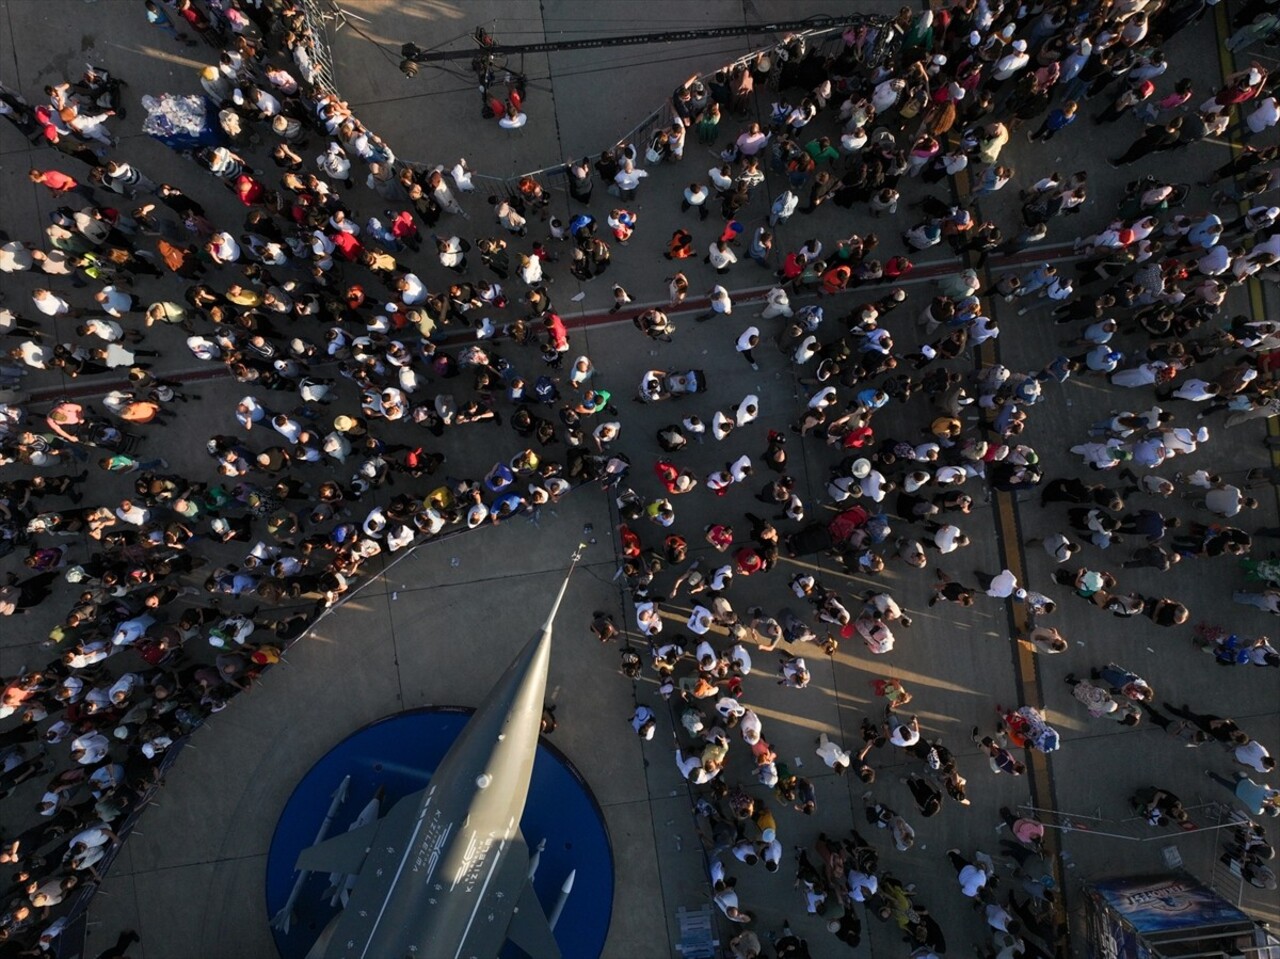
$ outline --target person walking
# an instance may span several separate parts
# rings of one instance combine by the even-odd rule
[[[1153,153],[1169,150],[1178,144],[1182,122],[1181,117],[1175,117],[1166,123],[1149,125],[1140,137],[1131,144],[1124,154],[1113,160],[1108,161],[1112,167],[1125,166]]]
[[[144,6],[146,19],[149,23],[170,36],[176,41],[183,43],[189,47],[197,46],[197,41],[189,38],[185,33],[178,31],[165,11],[158,6],[155,0],[145,0]]]
[[[754,326],[750,326],[737,338],[736,349],[750,365],[752,370],[759,371],[759,366],[753,354],[754,348],[759,344],[760,330]]]
[[[1280,789],[1252,781],[1244,772],[1234,772],[1234,778],[1229,779],[1207,769],[1204,775],[1230,790],[1251,816],[1267,815],[1273,817],[1280,816]]]
[[[728,315],[732,313],[732,301],[728,292],[723,286],[717,285],[711,289],[709,296],[709,309],[695,317],[696,321],[703,322],[716,316],[723,315]]]
[[[1068,100],[1059,107],[1050,111],[1038,129],[1027,132],[1028,139],[1032,142],[1047,142],[1076,120],[1078,111],[1078,103],[1073,100]]]
[[[703,262],[708,263],[714,267],[717,273],[722,275],[728,273],[732,265],[737,262],[737,258],[726,240],[717,240],[712,243]]]

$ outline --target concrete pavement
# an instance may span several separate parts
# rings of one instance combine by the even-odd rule
[[[288,663],[200,731],[95,900],[90,945],[99,949],[124,925],[143,931],[138,957],[270,956],[260,877],[275,815],[309,763],[353,728],[401,707],[431,702],[474,704],[527,632],[526,609],[538,608],[587,522],[599,538],[565,605],[553,666],[553,697],[560,705],[557,744],[583,772],[605,810],[614,845],[618,886],[609,957],[672,955],[676,907],[707,902],[707,885],[684,786],[673,765],[669,724],[649,746],[636,741],[625,721],[636,701],[659,705],[651,682],[633,687],[617,670],[617,648],[596,645],[584,629],[593,609],[614,608],[621,624],[631,617],[614,577],[608,496],[584,489],[534,525],[523,521],[422,549],[364,592],[291,653]],[[1015,704],[1020,676],[1006,608],[991,600],[968,610],[926,607],[929,576],[896,568],[878,581],[849,579],[820,559],[821,578],[847,596],[886,583],[916,621],[890,656],[874,659],[848,643],[827,664],[810,657],[815,682],[805,691],[777,688],[766,674],[748,679],[748,699],[765,721],[767,736],[790,765],[799,757],[819,788],[819,816],[778,815],[787,847],[861,823],[861,784],[817,772],[812,740],[822,731],[850,745],[861,717],[879,709],[868,680],[891,672],[912,687],[922,724],[959,755],[975,804],[919,821],[916,849],[898,855],[876,836],[888,869],[916,885],[957,949],[982,940],[982,924],[961,901],[941,852],[951,845],[994,851],[998,806],[1031,801],[1029,781],[991,777],[967,739],[972,724],[990,725],[993,703]],[[1152,728],[1126,730],[1080,711],[1061,677],[1114,659],[1150,678],[1159,693],[1207,710],[1228,710],[1273,750],[1280,741],[1274,672],[1241,668],[1222,670],[1190,646],[1189,633],[1111,619],[1050,584],[1047,557],[1033,549],[1024,557],[1029,583],[1061,601],[1053,621],[1073,643],[1069,654],[1033,663],[1051,722],[1064,733],[1064,748],[1049,761],[1050,803],[1065,811],[1123,820],[1129,792],[1150,782],[1169,786],[1188,802],[1226,797],[1201,771],[1230,765],[1212,746],[1190,752]],[[597,149],[628,128],[690,72],[707,70],[743,48],[726,44],[641,59],[554,55],[524,65],[549,88],[529,98],[530,126],[514,137],[479,119],[474,94],[456,76],[405,80],[365,37],[344,29],[336,44],[339,85],[362,117],[406,158],[446,163],[465,154],[475,169],[508,174]],[[658,491],[648,474],[657,427],[692,408],[704,417],[753,391],[762,397],[763,416],[724,445],[695,448],[683,460],[702,476],[739,452],[759,453],[769,428],[785,429],[798,412],[802,391],[782,357],[764,348],[758,374],[733,353],[732,341],[754,311],[739,309],[728,323],[694,324],[682,314],[675,344],[654,346],[623,321],[575,331],[573,354],[587,351],[622,404],[624,435],[642,496]],[[194,91],[197,56],[151,35],[133,4],[100,4],[11,2],[0,5],[12,28],[0,37],[0,78],[34,98],[42,84],[78,70],[79,54],[101,56],[131,82],[127,148],[143,168],[162,168],[216,210],[240,218],[211,183],[136,131],[138,95],[161,89]],[[375,39],[434,45],[483,23],[497,36],[553,37],[561,29],[612,31],[607,5],[555,4],[351,4]],[[621,282],[642,302],[663,299],[666,264],[657,255],[677,223],[679,187],[714,162],[692,143],[680,170],[657,169],[640,191],[638,236],[574,308],[575,283],[560,269],[553,292],[567,319],[596,316],[610,304],[609,283]],[[1127,178],[1098,163],[1099,135],[1085,124],[1038,150],[1016,141],[1008,148],[1019,178],[982,210],[1005,224],[1017,220],[1014,190],[1052,169],[1090,169],[1095,197],[1081,218],[1055,222],[1051,242],[1104,222]],[[1041,452],[1048,477],[1081,473],[1067,449],[1095,419],[1148,397],[1080,379],[1033,408],[1026,438]],[[1228,603],[1242,576],[1228,560],[1186,564],[1172,575],[1125,570],[1124,586],[1180,597],[1202,618],[1254,633],[1270,626],[1264,614]],[[1170,834],[1168,841],[1107,843],[1075,832],[1064,838],[1069,905],[1077,878],[1160,868],[1166,843],[1202,876],[1213,859],[1209,834]],[[1013,529],[985,504],[966,523],[975,545],[943,568],[967,580],[974,568],[994,571],[1021,540],[1064,528],[1062,508],[1040,510],[1035,495],[1010,507]],[[843,951],[803,911],[788,879],[737,868],[743,903],[759,912],[762,932],[790,916],[819,959]],[[51,205],[22,183],[31,155],[7,126],[0,131],[1,225],[16,237],[32,238]],[[996,304],[1002,362],[1014,369],[1039,368],[1065,331]],[[644,368],[684,364],[706,369],[712,392],[679,405],[625,403]],[[876,227],[890,253],[909,217],[877,225],[829,206],[780,230],[779,248]],[[1226,432],[1213,420],[1214,442],[1188,461],[1236,476],[1266,460],[1257,423]],[[449,472],[475,476],[493,460],[492,436],[514,450],[507,431],[474,426],[451,440]],[[226,381],[201,385],[201,408],[185,411],[199,436],[234,430],[230,409],[243,390]],[[1171,44],[1171,59],[1208,92],[1217,82],[1211,37],[1190,31]],[[774,574],[734,585],[735,608],[787,606],[786,578],[801,565],[785,561]],[[725,502],[697,493],[675,503],[685,532],[755,505],[736,489]],[[820,503],[830,454],[792,440],[793,471],[811,503]],[[881,750],[875,795],[907,814],[910,798],[896,780],[913,765]],[[912,435],[926,414],[919,399],[876,418],[881,435]],[[0,643],[0,673],[32,661],[37,636],[24,632]],[[1194,179],[1226,156],[1221,145],[1203,145],[1187,155],[1178,179]],[[748,4],[746,16],[828,12],[840,4]],[[647,4],[645,30],[691,16],[685,4]],[[183,446],[164,454],[190,476],[209,467],[202,450]],[[897,950],[895,930],[868,920],[863,950]],[[465,200],[472,237],[493,233],[482,195]],[[758,286],[768,275],[744,261],[728,277],[731,290]],[[743,18],[743,4],[699,5],[704,23]],[[779,186],[771,177],[745,220],[757,224]],[[899,343],[914,342],[914,312],[889,321]],[[182,357],[180,338],[161,329],[147,338]],[[501,348],[524,371],[538,368],[536,354]],[[695,290],[711,285],[710,270],[689,260]],[[1274,497],[1249,520],[1276,526]],[[1088,562],[1116,566],[1115,556],[1086,548]],[[693,228],[701,246],[719,229],[710,222]],[[592,211],[601,219],[609,198],[598,189]],[[924,284],[911,284],[913,308],[925,296]],[[1233,293],[1232,310],[1248,309],[1243,293]],[[667,606],[672,631],[683,601]],[[1104,136],[1135,135],[1133,122]],[[1209,202],[1200,189],[1187,208]]]

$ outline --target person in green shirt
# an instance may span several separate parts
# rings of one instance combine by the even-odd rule
[[[157,469],[168,469],[169,463],[162,457],[149,460],[140,460],[121,453],[116,453],[100,459],[98,465],[104,470],[111,472],[124,472],[129,473],[141,471],[151,471]]]
[[[805,145],[804,149],[817,165],[826,162],[833,168],[840,158],[839,150],[834,147],[828,137],[824,136],[810,141]]]

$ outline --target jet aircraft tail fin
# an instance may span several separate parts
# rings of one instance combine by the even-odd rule
[[[531,882],[526,881],[508,928],[508,938],[533,959],[560,959],[561,954],[545,914]]]

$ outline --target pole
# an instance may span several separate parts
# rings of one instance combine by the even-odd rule
[[[883,27],[888,21],[886,17],[849,14],[838,16],[819,16],[804,20],[792,20],[750,25],[743,25],[615,36],[576,40],[565,40],[528,44],[487,44],[482,48],[485,54],[515,54],[538,53],[669,43],[734,37],[748,35],[825,29],[854,23],[867,22]],[[420,63],[469,58],[474,54],[470,48],[462,50],[424,50],[410,41],[402,46],[401,55],[405,60]],[[882,43],[889,39],[883,36]]]

